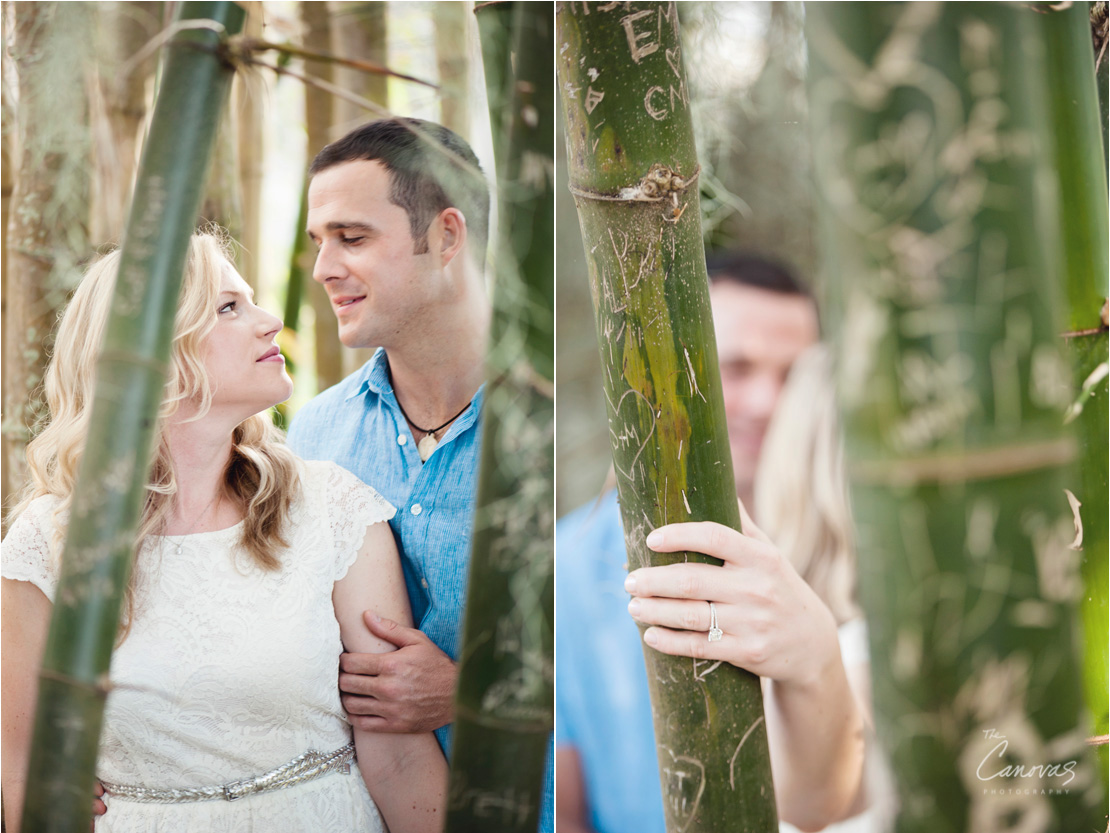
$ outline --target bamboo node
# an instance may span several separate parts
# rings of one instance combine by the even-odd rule
[[[637,185],[622,188],[615,194],[606,194],[580,189],[571,184],[568,188],[574,196],[581,198],[602,201],[631,202],[658,202],[669,201],[672,205],[672,222],[677,222],[685,207],[685,203],[679,206],[679,196],[696,183],[701,169],[699,164],[690,176],[686,177],[662,164],[655,163]]]
[[[114,686],[106,673],[99,675],[95,681],[81,679],[43,666],[39,673],[40,678],[46,679],[88,691],[102,698],[106,698]]]

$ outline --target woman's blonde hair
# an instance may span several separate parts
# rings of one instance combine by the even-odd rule
[[[855,544],[849,500],[843,468],[843,443],[837,416],[831,358],[825,346],[816,345],[795,361],[765,438],[755,482],[755,514],[760,525],[832,612],[839,625],[862,615],[857,602]]]
[[[48,424],[26,447],[31,479],[12,517],[38,496],[51,495],[61,498],[61,511],[69,507],[90,421],[96,378],[96,365],[107,322],[121,253],[118,249],[98,259],[87,272],[61,318],[52,356],[43,381],[49,413]],[[219,227],[209,227],[191,238],[175,322],[171,362],[156,430],[154,453],[136,545],[136,553],[148,537],[163,532],[178,486],[167,440],[168,421],[186,402],[198,407],[190,421],[202,418],[211,407],[212,395],[204,365],[203,345],[217,323],[217,304],[223,271],[231,261],[230,240]],[[239,545],[264,569],[273,570],[281,567],[277,554],[288,545],[284,528],[299,485],[295,455],[285,446],[283,433],[273,425],[266,412],[248,418],[234,429],[232,453],[224,477],[224,496],[236,502],[245,517]],[[134,611],[135,567],[125,597],[121,638],[126,635]]]

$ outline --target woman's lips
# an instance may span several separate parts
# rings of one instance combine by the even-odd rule
[[[275,346],[268,351],[261,357],[256,362],[278,362],[284,364],[284,358],[281,354],[279,348]]]

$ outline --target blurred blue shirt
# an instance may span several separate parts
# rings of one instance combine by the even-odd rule
[[[665,822],[648,684],[639,629],[627,611],[628,596],[624,589],[627,556],[615,488],[596,501],[586,504],[560,520],[556,527],[556,744],[574,747],[579,756],[592,827],[600,833],[665,833]]]
[[[462,630],[480,455],[481,431],[479,417],[484,388],[478,390],[466,411],[453,422],[426,463],[421,463],[414,439],[393,393],[385,350],[379,348],[362,368],[314,398],[297,413],[288,431],[288,442],[293,451],[306,460],[331,460],[346,468],[384,496],[398,510],[390,523],[399,549],[414,622],[440,649],[457,661]],[[540,831],[553,831],[553,770],[550,751]],[[436,736],[446,755],[450,756],[451,726],[436,729]]]

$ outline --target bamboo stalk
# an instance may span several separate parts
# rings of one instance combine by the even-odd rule
[[[558,11],[559,81],[567,127],[570,187],[576,198],[594,300],[614,459],[630,568],[707,558],[697,553],[654,554],[644,545],[647,532],[668,522],[713,520],[740,530],[709,299],[698,203],[698,173],[675,3],[610,4],[566,3]],[[668,831],[770,831],[778,829],[759,680],[732,665],[665,656],[644,646]]]
[[[80,263],[89,251],[90,150],[89,117],[85,81],[92,67],[92,45],[88,36],[97,15],[95,6],[65,7],[57,2],[19,4],[9,7],[11,27],[11,59],[20,83],[18,101],[9,102],[17,119],[4,123],[13,127],[16,175],[9,210],[10,221],[4,228],[5,255],[10,278],[4,298],[3,401],[2,437],[8,456],[8,480],[3,484],[5,494],[17,494],[28,478],[23,452],[35,426],[47,413],[41,385],[57,316],[80,275]]]
[[[308,298],[314,312],[314,351],[317,390],[323,390],[335,385],[344,378],[343,365],[343,347],[340,342],[330,301],[322,285],[311,279],[306,281]],[[333,96],[316,94],[306,85],[304,92],[309,159],[313,158],[332,138],[338,101]],[[332,36],[326,4],[314,2],[300,2],[299,7],[301,18],[305,26],[305,42],[310,54],[330,51]],[[306,273],[311,276],[315,257],[305,242],[300,262]],[[330,63],[324,63],[314,68],[322,79],[329,83],[333,82],[335,69]]]
[[[181,31],[173,40],[140,169],[106,335],[97,369],[97,394],[74,495],[62,568],[41,675],[23,826],[26,831],[88,831],[97,752],[112,649],[118,633],[121,593],[127,582],[143,502],[154,427],[163,392],[182,272],[216,128],[233,72],[219,49],[225,38],[210,31]],[[211,18],[233,35],[243,23],[243,9],[231,2],[186,2],[181,11],[182,19]]]
[[[453,0],[440,1],[434,5],[434,34],[440,93],[440,123],[462,136],[469,135],[468,80],[469,57],[468,52],[468,28],[470,23],[467,5]]]
[[[1083,334],[1065,341],[1073,366],[1075,383],[1074,404],[1068,409],[1067,420],[1075,422],[1080,448],[1079,477],[1071,490],[1081,505],[1076,509],[1082,530],[1082,573],[1084,590],[1080,604],[1080,620],[1084,639],[1083,670],[1086,699],[1094,718],[1094,734],[1105,735],[1110,727],[1107,702],[1110,697],[1110,597],[1110,535],[1106,508],[1109,504],[1107,476],[1107,428],[1110,418],[1108,379],[1089,384],[1108,364],[1108,338],[1099,313],[1106,302],[1110,243],[1101,113],[1088,13],[1083,3],[1064,8],[1050,8],[1043,16],[1043,24],[1055,168],[1060,186],[1057,221],[1060,237],[1060,270],[1067,292],[1067,331]],[[1103,783],[1110,779],[1106,744],[1097,748]]]
[[[447,823],[447,831],[535,831],[540,816],[548,745],[553,724],[553,293],[553,193],[551,184],[553,103],[550,61],[553,45],[553,9],[549,4],[507,3],[484,7],[478,15],[488,88],[512,90],[506,95],[490,94],[490,114],[498,164],[501,217],[483,416],[482,456],[457,693]],[[511,32],[516,74],[510,70],[507,33]],[[503,135],[498,117],[506,111],[510,120]],[[509,100],[507,109],[496,105],[501,97]]]
[[[826,268],[844,316],[839,322],[840,382],[859,546],[861,596],[870,628],[876,733],[897,784],[897,831],[1101,830],[1102,784],[1084,742],[1087,732],[1072,616],[1082,586],[1066,487],[1073,484],[1075,446],[1059,416],[1070,398],[1059,330],[1064,287],[1055,279],[1059,228],[1053,213],[1053,152],[1045,140],[1052,108],[1044,55],[1045,10],[1016,4],[838,3],[807,6],[807,34],[811,49],[810,99]]]

